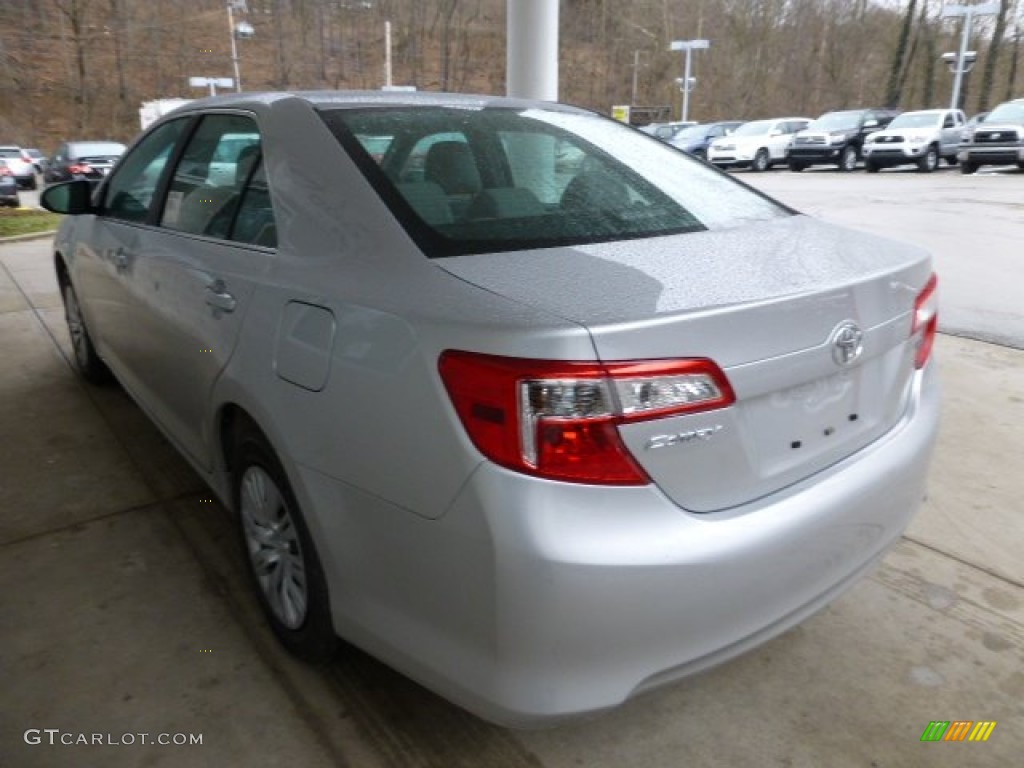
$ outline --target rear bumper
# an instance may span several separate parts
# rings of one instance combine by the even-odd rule
[[[929,460],[938,427],[939,390],[934,362],[916,376],[914,396],[902,421],[883,438],[817,475],[754,503],[720,513],[690,514],[675,505],[656,488],[602,488],[541,481],[482,463],[444,517],[430,521],[394,509],[367,517],[355,550],[341,516],[318,519],[328,543],[328,569],[337,630],[407,674],[485,718],[511,725],[534,725],[615,706],[637,692],[690,675],[755,647],[821,609],[856,581],[898,539],[922,499]],[[312,491],[321,503],[347,504],[322,476]],[[347,552],[348,564],[336,565]]]

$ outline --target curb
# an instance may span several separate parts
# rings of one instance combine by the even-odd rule
[[[29,233],[5,237],[0,237],[0,245],[11,243],[15,243],[40,239],[46,239],[55,237],[57,230],[50,230],[48,231]]]

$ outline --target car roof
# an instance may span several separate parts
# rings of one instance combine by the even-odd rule
[[[307,102],[315,108],[359,108],[388,106],[472,108],[476,109],[502,107],[520,109],[531,108],[569,112],[586,113],[591,111],[555,102],[512,98],[489,95],[412,91],[368,91],[307,91],[247,92],[221,95],[191,101],[177,108],[172,114],[182,114],[214,108],[240,108],[271,105],[278,101],[289,99],[299,99]]]
[[[948,108],[933,108],[935,109],[912,110],[901,113],[901,115],[933,114],[940,114],[952,111],[961,111]]]

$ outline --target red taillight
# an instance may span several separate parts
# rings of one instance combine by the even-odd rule
[[[86,174],[92,171],[91,166],[85,163],[79,164],[73,164],[69,166],[70,173],[75,174]]]
[[[9,168],[5,165],[0,167],[0,176],[9,176],[13,175]]]
[[[621,424],[728,406],[736,399],[726,377],[717,365],[706,359],[604,363],[551,361],[503,357],[449,350],[439,360],[440,374],[463,425],[477,449],[493,462],[517,471],[554,480],[611,485],[644,485],[651,481],[623,444],[617,428]]]
[[[915,300],[914,311],[911,333],[912,337],[918,336],[915,358],[915,367],[920,370],[928,361],[932,351],[937,330],[937,276],[933,274]]]

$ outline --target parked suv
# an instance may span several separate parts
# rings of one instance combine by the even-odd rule
[[[921,172],[932,172],[937,168],[940,158],[952,165],[956,163],[960,137],[966,123],[965,115],[961,110],[945,109],[930,109],[903,113],[894,118],[886,129],[869,134],[865,140],[862,151],[865,168],[868,172],[877,172],[880,168],[915,163]]]
[[[834,164],[842,171],[853,171],[861,157],[861,150],[865,137],[869,134],[884,128],[899,114],[899,110],[885,109],[855,109],[829,112],[820,117],[804,130],[798,133],[787,150],[786,157],[789,169],[793,171],[801,171],[811,165]]]
[[[1002,165],[1015,164],[1024,171],[1024,99],[1016,99],[999,105],[988,114],[971,135],[966,135],[957,153],[962,173],[971,174],[984,165]]]
[[[770,169],[773,164],[784,162],[786,150],[796,133],[806,128],[811,122],[810,118],[796,117],[787,117],[746,122],[728,136],[714,140],[708,148],[708,161],[720,168],[739,167],[747,167],[758,172]]]
[[[25,159],[22,149],[15,145],[0,146],[0,159],[4,160],[8,169],[15,179],[18,186],[25,189],[34,190],[37,186],[35,166],[30,161]]]
[[[105,177],[117,160],[125,150],[125,145],[117,142],[107,141],[72,141],[61,144],[48,163],[44,178],[47,183],[53,183],[78,179],[98,181]]]

